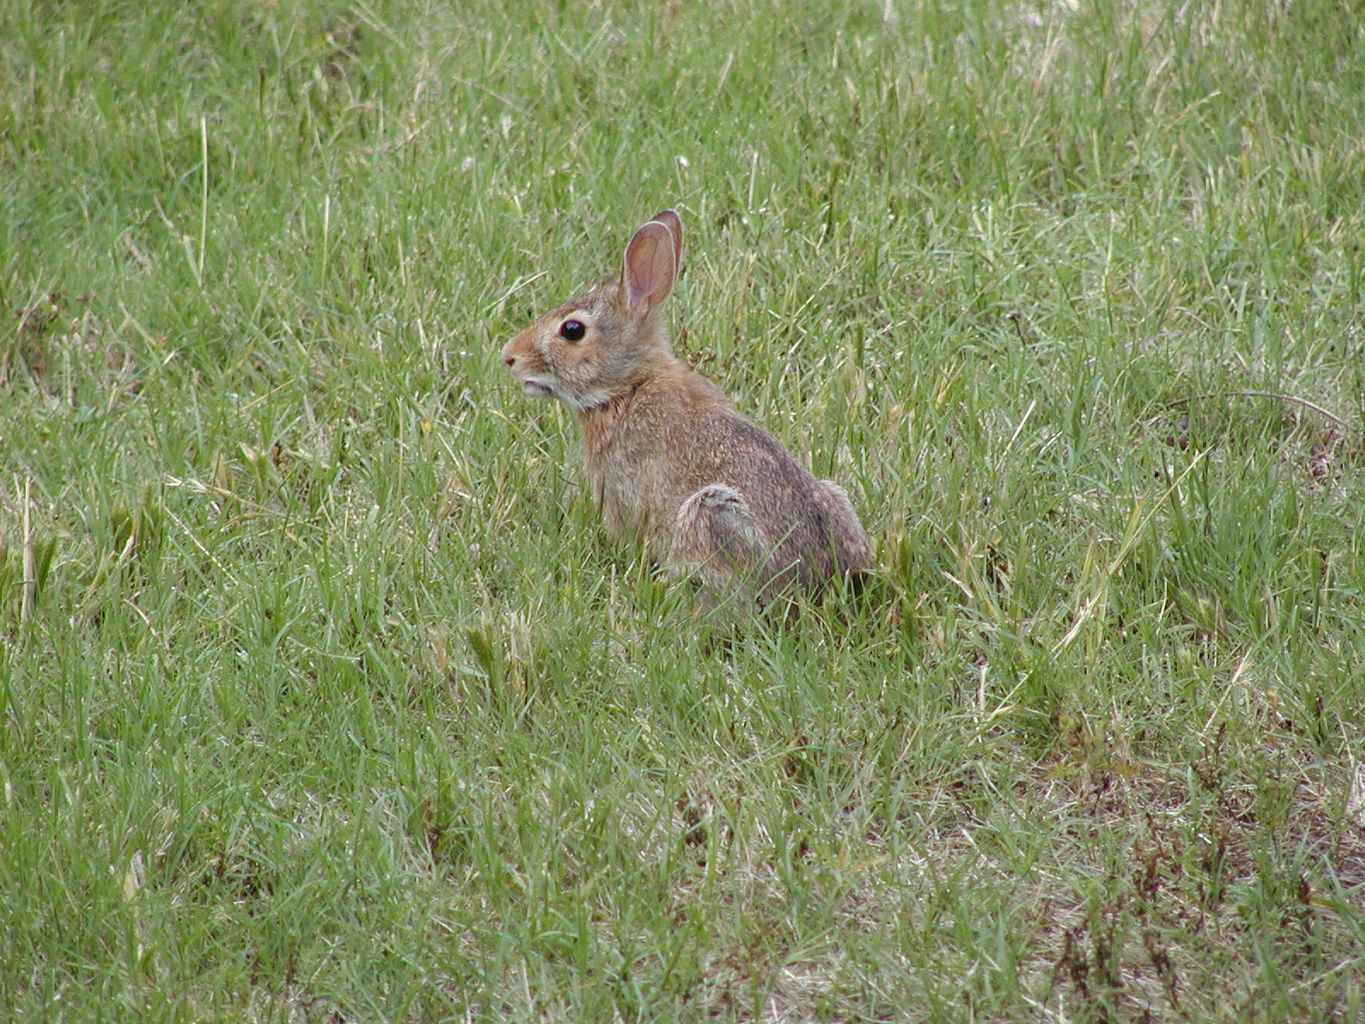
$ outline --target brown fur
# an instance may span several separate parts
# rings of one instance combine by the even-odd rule
[[[658,311],[672,289],[681,255],[682,227],[677,214],[666,210],[638,230],[627,247],[620,280],[599,285],[537,320],[505,345],[501,357],[529,394],[559,398],[578,412],[588,478],[609,532],[620,538],[639,537],[656,559],[701,576],[716,599],[730,597],[765,604],[779,591],[794,586],[815,592],[837,574],[861,573],[870,557],[868,540],[844,491],[833,482],[815,480],[772,435],[746,420],[716,386],[673,355]],[[571,320],[583,325],[583,336],[574,340]]]

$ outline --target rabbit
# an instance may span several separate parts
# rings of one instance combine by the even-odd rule
[[[869,540],[845,491],[834,482],[815,479],[771,434],[747,420],[716,385],[673,355],[662,310],[678,275],[682,251],[682,222],[677,212],[665,209],[639,228],[626,246],[620,280],[603,282],[544,315],[505,344],[500,357],[528,396],[556,398],[578,413],[587,476],[608,532],[617,539],[642,541],[649,555],[667,568],[700,579],[708,607],[728,600],[759,610],[783,593],[816,593],[837,576],[860,578],[869,563]]]

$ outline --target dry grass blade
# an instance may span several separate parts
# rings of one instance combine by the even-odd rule
[[[1306,408],[1328,420],[1344,431],[1352,431],[1352,425],[1346,420],[1319,404],[1307,399],[1291,394],[1266,391],[1248,390],[1230,390],[1182,397],[1171,400],[1169,404],[1175,406],[1187,404],[1191,402],[1233,397],[1262,398],[1276,400]]]

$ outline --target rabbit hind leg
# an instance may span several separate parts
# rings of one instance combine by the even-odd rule
[[[698,489],[682,503],[674,519],[667,562],[701,579],[705,604],[712,605],[731,599],[739,607],[752,607],[755,601],[753,586],[756,577],[766,563],[771,552],[771,546],[740,493],[727,485],[714,483]]]

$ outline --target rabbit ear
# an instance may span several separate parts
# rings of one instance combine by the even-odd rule
[[[671,291],[677,271],[675,237],[671,229],[662,222],[650,221],[638,229],[630,241],[625,251],[622,282],[630,310],[638,316],[644,317],[662,304]]]
[[[675,271],[681,269],[682,263],[682,247],[683,231],[680,215],[672,209],[666,209],[656,214],[651,220],[665,225],[669,230],[673,238]]]

